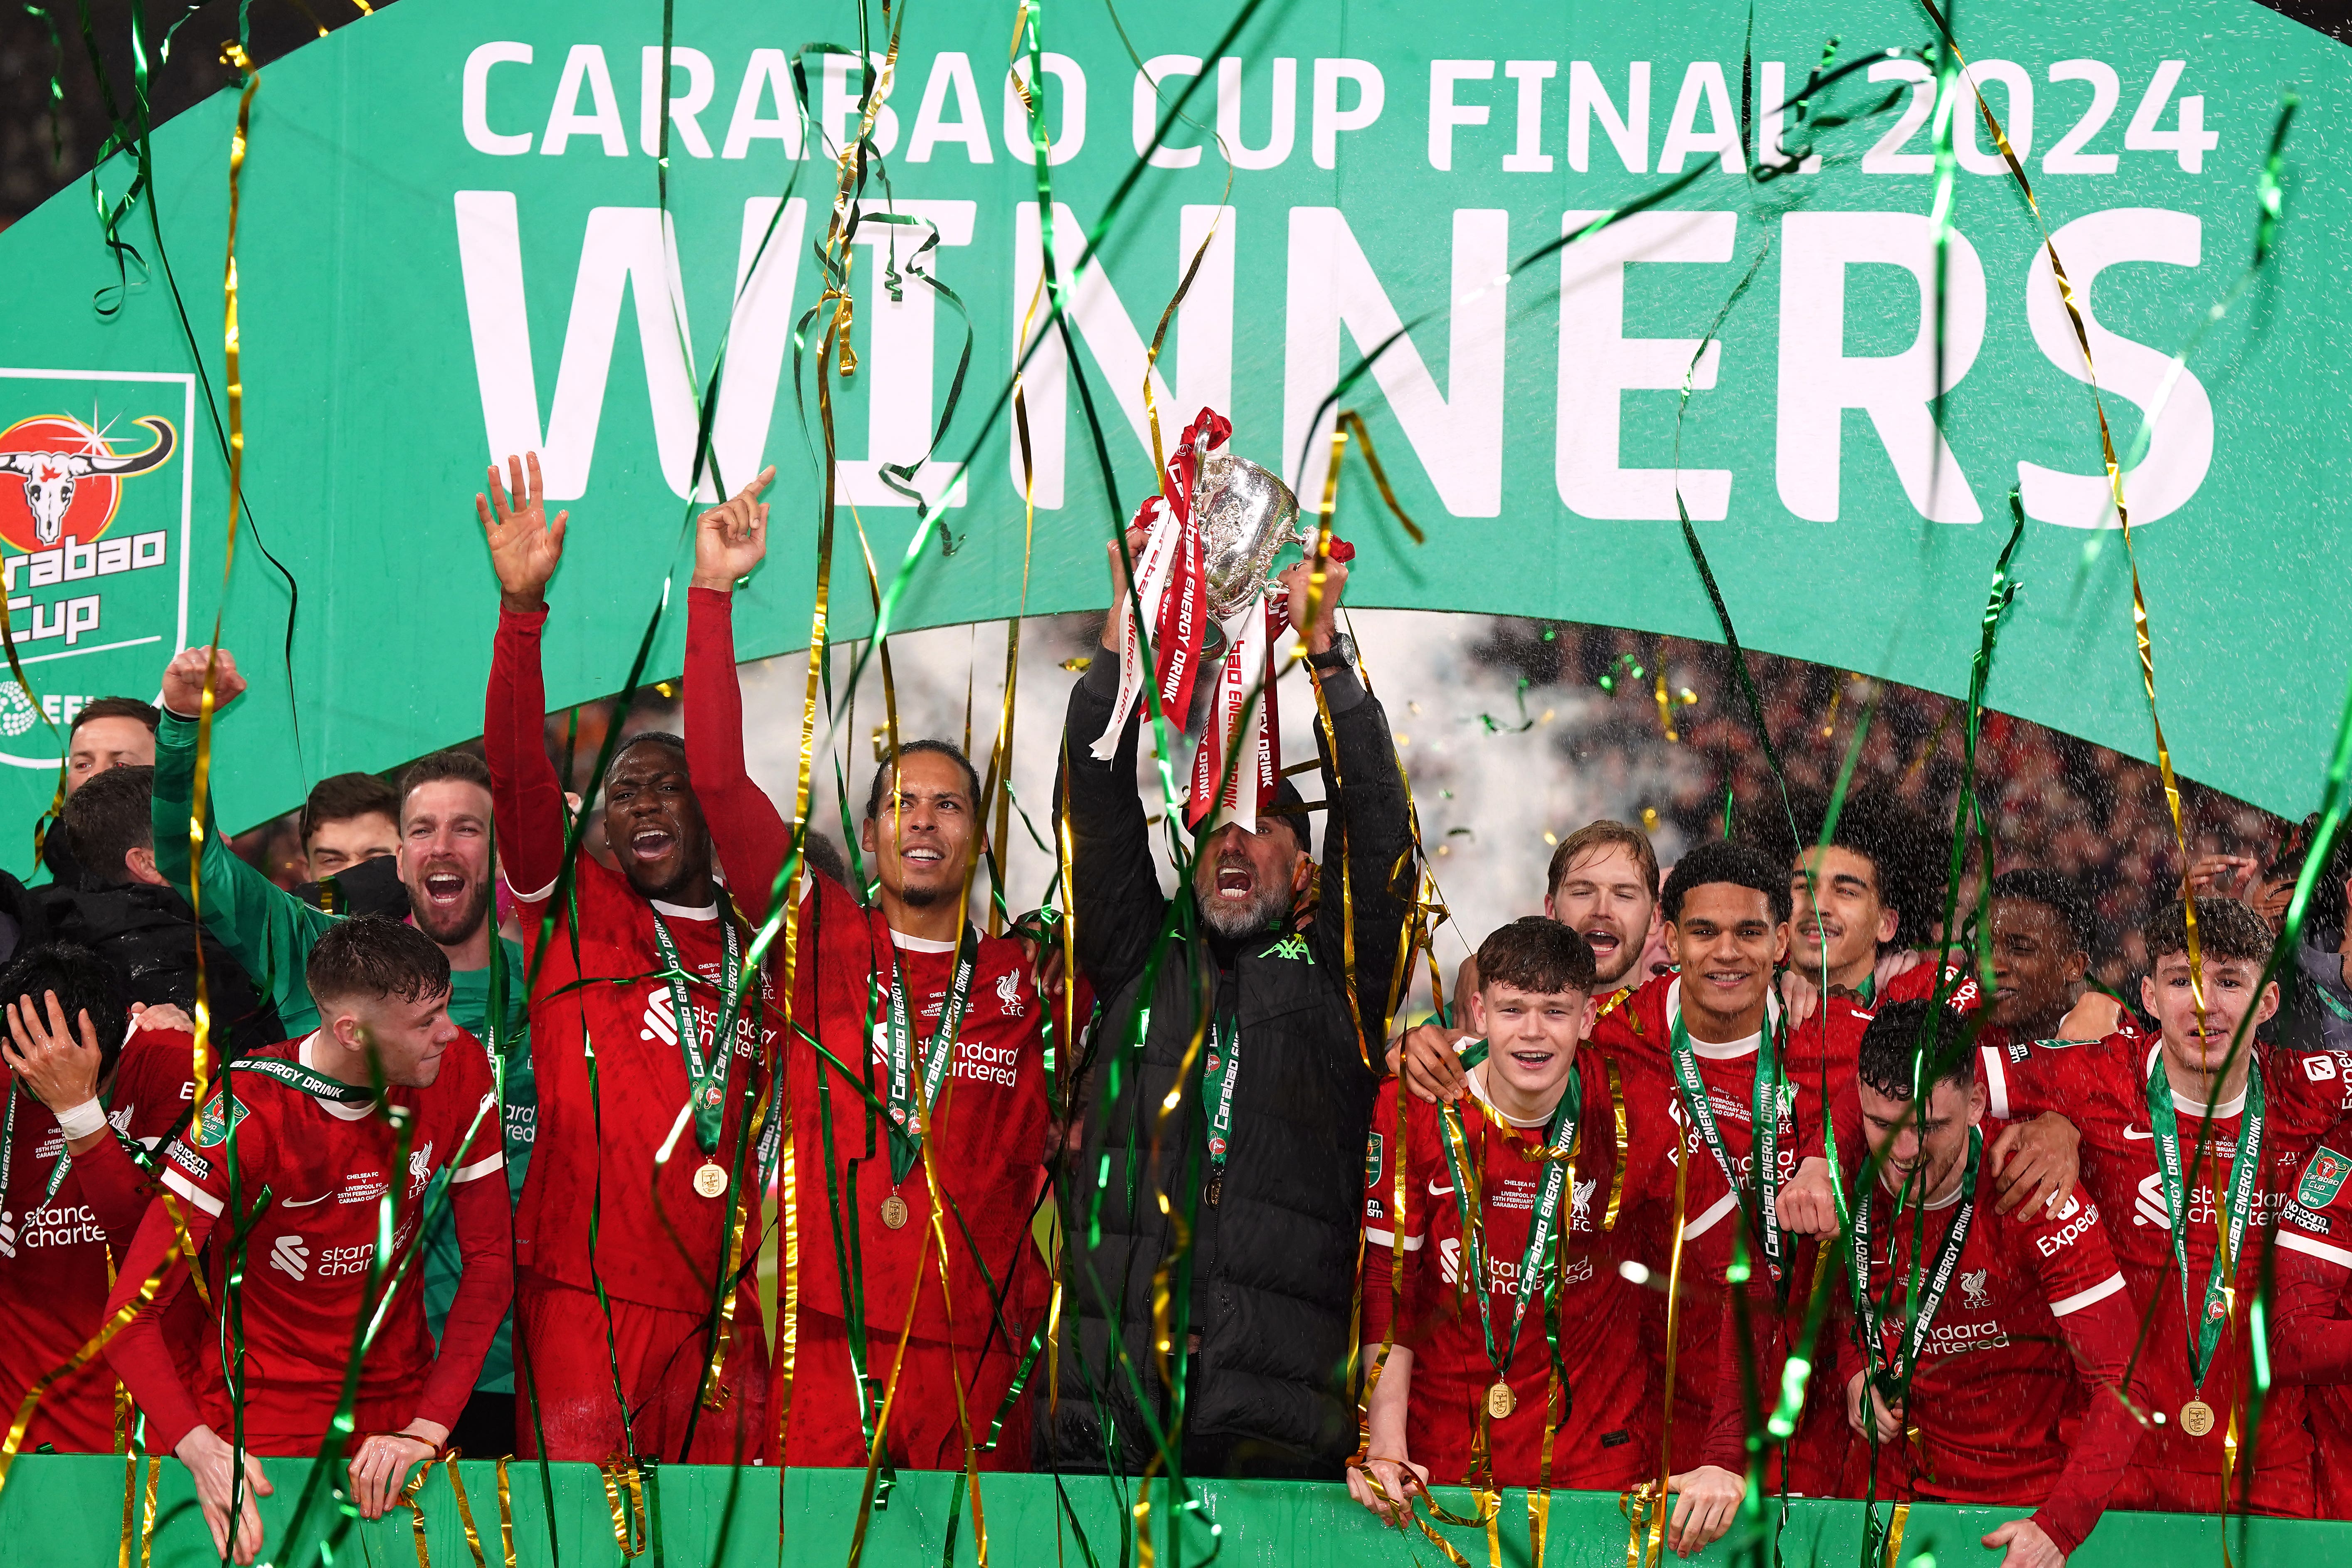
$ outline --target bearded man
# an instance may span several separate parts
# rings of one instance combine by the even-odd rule
[[[1356,1415],[1347,1380],[1363,1157],[1414,871],[1405,793],[1382,708],[1359,679],[1349,639],[1333,632],[1347,569],[1328,559],[1311,625],[1309,566],[1296,563],[1280,579],[1317,694],[1325,852],[1318,866],[1307,805],[1286,779],[1252,830],[1221,812],[1204,818],[1176,901],[1163,894],[1136,764],[1141,718],[1130,714],[1108,761],[1091,754],[1118,697],[1118,633],[1129,609],[1114,542],[1115,603],[1097,657],[1069,700],[1065,743],[1077,959],[1103,1007],[1077,1108],[1084,1140],[1066,1194],[1058,1400],[1041,1401],[1040,1459],[1055,1468],[1139,1472],[1180,1411],[1187,1473],[1339,1479],[1356,1444]]]

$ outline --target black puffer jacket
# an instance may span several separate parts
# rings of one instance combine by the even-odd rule
[[[103,888],[44,887],[32,892],[45,926],[43,940],[71,942],[88,947],[122,978],[129,1001],[150,1005],[174,1004],[194,1016],[196,921],[186,902],[170,888],[132,883]],[[286,1037],[275,1008],[218,939],[206,930],[203,934],[206,990],[216,1040],[225,1040],[228,1054],[240,1055]]]
[[[1132,720],[1108,763],[1090,756],[1117,694],[1116,660],[1099,657],[1073,693],[1065,733],[1078,958],[1103,1006],[1081,1105],[1086,1143],[1063,1188],[1066,1258],[1058,1407],[1039,1397],[1041,1460],[1064,1469],[1140,1469],[1153,1440],[1134,1389],[1163,1428],[1172,1412],[1150,1348],[1154,1275],[1174,1247],[1160,1193],[1178,1220],[1199,1226],[1171,1276],[1171,1334],[1199,1336],[1185,1373],[1188,1463],[1283,1474],[1336,1474],[1355,1442],[1354,1400],[1346,1377],[1366,1143],[1381,1041],[1414,879],[1407,803],[1383,712],[1350,671],[1325,679],[1337,741],[1317,725],[1327,803],[1317,913],[1301,930],[1271,930],[1234,943],[1198,934],[1189,889],[1173,908],[1162,893],[1135,779],[1139,721]],[[1226,1169],[1214,1206],[1205,1201],[1204,1051],[1183,1068],[1204,999],[1219,1017],[1238,1018],[1241,1045]],[[1354,920],[1353,1007],[1343,931],[1342,864]],[[1184,1074],[1178,1110],[1162,1121],[1161,1106]],[[1133,1042],[1139,1002],[1150,1008],[1139,1047]]]

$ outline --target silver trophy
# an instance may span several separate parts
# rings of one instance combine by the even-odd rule
[[[1315,531],[1298,526],[1299,509],[1294,493],[1278,477],[1251,461],[1222,452],[1210,456],[1202,465],[1192,502],[1202,533],[1208,607],[1213,634],[1219,624],[1255,603],[1272,585],[1269,575],[1274,557],[1286,542],[1311,543]]]

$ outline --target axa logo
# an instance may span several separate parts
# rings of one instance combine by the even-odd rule
[[[65,415],[45,415],[21,420],[0,433],[0,474],[16,480],[21,505],[0,486],[0,537],[20,551],[44,550],[57,545],[68,531],[86,544],[96,540],[112,521],[120,502],[121,480],[162,468],[172,458],[178,435],[167,420],[149,415],[135,421],[152,437],[143,451],[117,452],[123,438]]]
[[[295,1234],[286,1234],[278,1237],[271,1248],[269,1265],[299,1281],[307,1279],[310,1253],[302,1236]]]
[[[1025,1012],[1025,1005],[1020,994],[1020,980],[1017,972],[1008,971],[999,977],[994,987],[1003,1016],[1010,1017],[1022,1017]]]

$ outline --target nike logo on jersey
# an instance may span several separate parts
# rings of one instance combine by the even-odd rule
[[[1433,1179],[1429,1182],[1427,1191],[1432,1195],[1447,1195],[1454,1193],[1455,1189],[1451,1184],[1440,1186]]]
[[[334,1194],[331,1192],[309,1200],[283,1200],[279,1206],[287,1209],[310,1206],[326,1201]]]
[[[2127,1141],[2152,1141],[2154,1136],[2152,1131],[2145,1131],[2126,1126],[2124,1131],[2124,1138]]]

